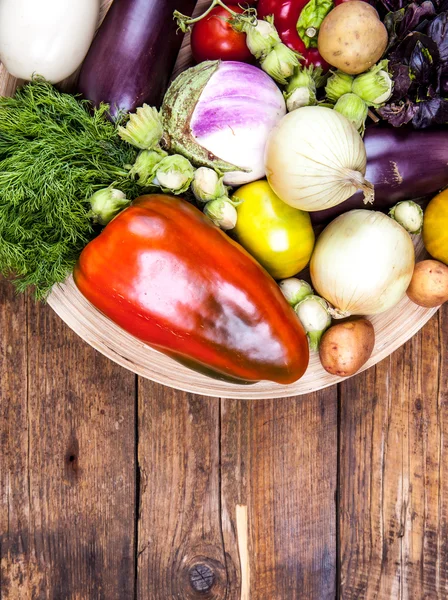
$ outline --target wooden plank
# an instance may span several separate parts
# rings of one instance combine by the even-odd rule
[[[420,334],[375,369],[346,382],[341,387],[340,523],[341,545],[341,596],[344,600],[383,599],[399,598],[408,600],[444,598],[448,596],[448,533],[447,522],[448,482],[445,474],[448,458],[446,451],[448,428],[447,410],[448,390],[448,311],[446,306],[438,317],[433,318]]]
[[[258,600],[283,600],[289,598],[308,600],[333,600],[336,592],[336,510],[335,502],[337,463],[337,389],[333,388],[307,396],[280,400],[246,402],[222,400],[222,505],[224,542],[231,565],[237,565],[236,573],[228,572],[232,575],[230,586],[234,594],[231,598]],[[237,520],[237,511],[246,506],[248,511],[248,546],[241,545],[241,528],[245,527],[244,519]],[[243,568],[240,568],[239,557],[243,557]],[[244,566],[247,556],[248,568]]]
[[[27,409],[27,361],[26,344],[27,322],[27,301],[25,296],[16,297],[11,285],[1,279],[0,284],[0,470],[0,599],[15,600],[19,598],[19,581],[21,577],[25,583],[22,589],[35,589],[40,583],[40,574],[36,569],[35,561],[31,559],[28,551],[29,541],[29,494],[27,473],[29,460],[28,445],[29,415]]]
[[[15,297],[10,286],[2,282],[2,351],[2,382],[0,397],[2,409],[1,436],[1,539],[1,599],[13,600],[54,598],[79,600],[89,598],[113,600],[132,597],[134,589],[134,445],[135,377],[119,368],[83,343],[50,310],[29,300],[27,310],[24,298]]]
[[[140,504],[138,534],[138,600],[192,599],[207,598],[220,599],[227,598],[228,578],[221,531],[219,457],[220,439],[219,400],[183,393],[139,379],[139,434]]]

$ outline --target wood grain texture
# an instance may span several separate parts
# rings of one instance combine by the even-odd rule
[[[2,352],[0,402],[1,409],[0,436],[1,476],[0,505],[0,598],[10,600],[72,599],[79,600],[88,598],[115,600],[132,597],[134,586],[134,412],[135,378],[118,368],[79,340],[50,310],[12,292],[12,286],[2,280],[0,289],[1,335]]]
[[[141,380],[139,387],[139,441],[140,499],[138,535],[138,598],[142,600],[161,600],[167,598],[201,599],[204,594],[193,589],[191,579],[197,572],[196,567],[208,567],[212,573],[213,585],[208,589],[206,598],[221,599],[281,600],[289,598],[308,600],[329,600],[335,598],[336,580],[336,532],[337,398],[336,389],[318,393],[305,398],[258,402],[222,401],[204,398],[178,392]],[[237,519],[238,508],[247,508],[247,523]]]
[[[138,599],[143,600],[162,600],[170,598],[194,599],[205,598],[220,600],[228,597],[228,571],[234,569],[225,558],[221,527],[220,500],[220,441],[219,400],[186,394],[140,380],[139,391],[139,442],[140,498],[138,536]],[[213,584],[198,592],[193,585],[205,567],[213,573]]]
[[[237,506],[248,506],[250,586],[248,598],[252,600],[331,600],[335,599],[336,581],[336,507],[335,503],[337,463],[337,389],[333,388],[304,397],[271,401],[246,402],[227,400],[222,402],[222,515],[224,544],[232,564],[238,564],[238,525],[235,518]],[[241,570],[237,569],[237,585],[241,586]]]
[[[83,343],[48,310],[14,294],[9,283],[0,282],[0,600],[179,600],[212,599],[243,600],[332,600],[337,596],[349,600],[436,600],[448,598],[448,575],[446,442],[448,390],[448,307],[417,336],[389,359],[340,387],[340,595],[336,572],[337,388],[285,400],[246,401],[212,399],[175,391],[144,380],[139,380],[137,424],[135,420],[135,377],[112,364]],[[15,82],[0,69],[0,89],[12,94]],[[186,39],[178,70],[190,64]],[[208,4],[208,0],[199,0],[198,10]]]
[[[448,396],[448,311],[446,305],[441,313],[404,347],[374,369],[341,385],[340,521],[341,543],[341,598],[348,600],[378,599],[429,600],[448,597],[448,537],[447,520],[448,482],[446,472],[448,458],[447,449],[448,422],[446,413]]]

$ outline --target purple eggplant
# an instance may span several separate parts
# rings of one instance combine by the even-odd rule
[[[339,205],[327,210],[310,213],[314,224],[324,223],[349,210],[359,208],[371,208],[375,210],[386,210],[402,200],[421,198],[435,193],[448,185],[448,129],[418,130],[403,128],[396,128],[380,125],[367,129],[364,140],[367,154],[367,164],[366,179],[375,185],[375,201],[373,205],[366,207],[363,202],[363,193],[357,193]]]
[[[191,15],[197,0],[114,0],[94,40],[81,69],[78,85],[78,91],[97,106],[101,102],[109,103],[111,107],[111,115],[115,116],[118,111],[130,112],[145,102],[151,105],[159,106],[166,88],[180,48],[183,36],[177,29],[176,23],[173,19],[173,11],[178,8],[182,13]]]

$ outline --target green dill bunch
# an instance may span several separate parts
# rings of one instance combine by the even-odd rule
[[[31,286],[37,299],[44,299],[54,284],[63,282],[71,271],[82,249],[99,231],[89,218],[90,205],[89,200],[93,193],[112,184],[122,190],[131,201],[141,193],[141,189],[129,176],[125,166],[134,163],[138,151],[119,139],[115,125],[107,119],[108,105],[103,105],[94,111],[89,103],[60,92],[49,83],[41,79],[36,79],[20,89],[12,98],[0,97],[0,272],[7,277],[12,277],[19,292]]]

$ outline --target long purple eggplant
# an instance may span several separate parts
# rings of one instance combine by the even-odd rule
[[[448,129],[430,130],[419,130],[389,127],[381,125],[367,129],[364,140],[367,154],[367,165],[366,178],[375,185],[375,201],[371,208],[377,210],[385,210],[402,200],[421,198],[435,193],[448,185]],[[365,207],[362,193],[357,193],[343,203],[328,210],[311,213],[313,224],[325,223],[348,210]]]
[[[78,91],[97,106],[101,102],[110,103],[112,116],[116,115],[118,110],[129,112],[146,102],[151,105],[159,106],[168,83],[183,37],[173,19],[173,12],[176,8],[186,15],[192,13],[197,0],[114,0],[96,36],[83,64],[78,83]]]

